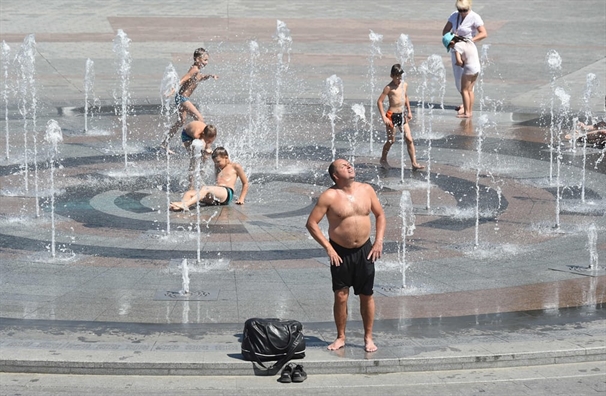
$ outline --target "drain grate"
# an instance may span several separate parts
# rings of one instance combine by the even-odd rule
[[[154,297],[154,301],[215,301],[218,299],[219,289],[206,289],[208,290],[191,291],[187,294],[183,294],[179,291],[157,291]]]
[[[596,277],[606,275],[606,267],[598,265],[596,268],[590,268],[589,266],[573,265],[563,265],[565,266],[551,267],[549,268],[550,270],[566,272],[572,273],[585,276]]]

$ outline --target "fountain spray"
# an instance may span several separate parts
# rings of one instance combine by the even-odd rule
[[[587,229],[588,240],[587,245],[590,255],[590,262],[589,269],[596,270],[598,269],[598,264],[597,241],[597,229],[595,224],[591,223]]]
[[[161,112],[161,118],[163,122],[164,133],[166,137],[170,132],[172,111],[171,111],[172,93],[178,91],[179,81],[179,77],[175,69],[171,63],[166,67],[160,87],[160,97],[162,105]],[[166,144],[166,209],[166,219],[167,217],[166,233],[170,235],[170,162],[170,149],[168,144]]]
[[[200,205],[201,173],[201,167],[202,151],[206,145],[202,140],[196,139],[192,143],[191,148],[192,154],[195,158],[196,163],[195,170],[196,173],[195,178],[196,200],[196,221],[197,243],[197,262],[199,263],[201,260],[201,244],[200,209]]]
[[[599,81],[594,73],[588,73],[586,77],[586,85],[583,98],[585,118],[585,123],[590,125],[592,118],[590,100],[595,89],[598,85]],[[581,202],[585,204],[585,191],[586,171],[587,149],[587,141],[586,137],[583,141],[582,171],[581,190]],[[571,144],[576,147],[576,137],[573,132],[571,140]],[[573,131],[575,131],[577,126],[575,121],[573,125]]]
[[[6,159],[8,160],[10,157],[10,145],[9,134],[8,111],[8,104],[9,86],[8,82],[9,72],[8,74],[9,67],[10,47],[3,39],[2,43],[2,47],[1,51],[2,55],[3,83],[3,99],[5,111],[5,123],[6,145]]]
[[[56,255],[55,220],[55,186],[54,182],[55,166],[55,161],[57,160],[58,148],[58,144],[63,141],[63,138],[61,129],[57,122],[53,119],[48,121],[46,128],[45,140],[52,145],[50,161],[50,173],[51,195],[51,255],[54,259]]]
[[[331,108],[327,115],[331,123],[331,145],[332,161],[335,161],[336,154],[335,141],[335,121],[337,117],[337,113],[343,104],[343,100],[344,96],[343,91],[343,82],[338,76],[332,75],[326,79],[325,85],[325,89],[322,96],[323,102],[325,106]],[[324,112],[323,116],[327,114]]]
[[[180,292],[178,293],[181,295],[188,295],[189,293],[189,285],[190,281],[189,274],[188,260],[187,259],[183,259],[181,263],[182,281],[182,288]]]
[[[361,122],[366,123],[365,110],[364,105],[361,103],[357,104],[353,104],[351,108],[354,113],[354,121],[355,125],[353,134],[348,134],[348,138],[350,146],[351,153],[349,161],[353,166],[355,163],[355,153],[357,141],[357,138],[359,134],[359,127],[358,123]]]
[[[552,119],[552,128],[555,135],[555,142],[557,146],[556,153],[557,168],[556,171],[556,222],[554,228],[559,229],[560,227],[560,202],[561,198],[560,185],[560,171],[562,159],[561,140],[561,135],[564,121],[568,118],[570,95],[565,92],[561,87],[557,87],[554,91],[555,96],[559,98],[561,103],[561,107],[556,118],[557,120],[557,127]]]
[[[409,191],[404,190],[401,195],[400,204],[400,216],[402,220],[401,239],[401,246],[399,249],[399,260],[401,268],[402,278],[402,288],[406,288],[406,280],[405,273],[408,266],[406,262],[406,237],[413,235],[415,227],[415,219],[411,197]]]
[[[122,29],[118,29],[117,34],[113,42],[113,50],[116,55],[117,72],[120,78],[120,97],[119,101],[117,95],[114,91],[114,96],[116,101],[116,105],[121,107],[120,115],[122,128],[122,148],[124,152],[124,165],[126,170],[128,165],[127,144],[127,116],[130,104],[130,94],[129,90],[131,63],[131,58],[129,50],[130,43],[131,41]]]
[[[19,109],[24,121],[24,151],[25,155],[24,160],[25,191],[28,191],[28,176],[29,164],[27,144],[27,135],[29,134],[27,116],[31,115],[32,125],[31,136],[32,136],[34,172],[34,185],[35,195],[36,217],[40,217],[39,201],[38,178],[37,151],[36,123],[37,121],[37,94],[35,82],[35,60],[36,44],[34,34],[29,34],[24,40],[17,58],[20,68],[21,75],[19,92],[20,96],[20,104]],[[30,98],[29,107],[27,101],[28,93]]]
[[[371,44],[371,49],[369,61],[369,70],[370,92],[369,121],[369,152],[373,154],[373,145],[374,131],[373,126],[374,114],[373,110],[376,100],[375,96],[376,78],[376,72],[374,63],[375,57],[381,58],[382,54],[380,45],[383,39],[383,35],[374,32],[370,29],[369,37]]]
[[[550,134],[549,146],[550,152],[550,159],[549,182],[552,183],[553,177],[553,168],[554,146],[554,124],[553,120],[555,115],[554,110],[555,103],[554,102],[556,88],[555,83],[560,73],[562,64],[562,59],[556,50],[551,50],[547,53],[546,62],[550,71],[551,79],[550,81],[552,92],[550,104],[550,117],[551,121],[549,130]]]
[[[89,57],[86,62],[85,71],[85,78],[84,82],[85,94],[85,99],[84,103],[85,107],[84,112],[84,131],[87,132],[88,130],[88,124],[89,102],[89,95],[94,98],[93,90],[95,78],[94,63]]]
[[[423,81],[419,88],[422,92],[423,130],[425,125],[425,107],[429,107],[428,127],[426,133],[428,141],[427,156],[427,194],[426,209],[429,211],[431,207],[430,199],[431,179],[431,158],[432,138],[431,140],[434,103],[435,99],[435,95],[439,95],[441,106],[443,109],[443,100],[445,93],[445,72],[442,59],[439,55],[433,54],[426,59],[420,66],[420,71],[423,78]],[[429,105],[425,106],[425,100],[427,94],[430,101]]]
[[[292,40],[289,30],[284,22],[277,20],[277,29],[274,35],[274,40],[276,40],[280,47],[280,51],[277,56],[278,60],[276,78],[276,101],[274,113],[276,120],[276,151],[275,166],[277,170],[279,166],[279,141],[281,123],[283,118],[284,109],[280,102],[281,96],[281,88],[283,75],[288,69],[290,62],[290,56],[292,44]],[[286,61],[284,58],[286,54]]]

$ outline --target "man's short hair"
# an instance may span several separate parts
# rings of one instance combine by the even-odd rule
[[[332,181],[336,183],[336,181],[334,177],[334,174],[336,170],[336,166],[334,165],[335,161],[334,161],[329,165],[328,172],[330,177]]]

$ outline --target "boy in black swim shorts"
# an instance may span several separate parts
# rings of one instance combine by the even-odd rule
[[[390,169],[387,158],[391,146],[395,143],[396,127],[403,133],[413,170],[423,169],[425,167],[417,163],[414,143],[408,123],[412,118],[412,114],[407,92],[407,83],[402,80],[403,71],[399,63],[392,66],[391,75],[392,80],[384,89],[377,101],[379,112],[386,126],[387,140],[383,147],[380,163],[383,168]],[[387,112],[384,111],[383,103],[386,97],[389,102],[389,107]],[[404,111],[405,106],[406,114]]]

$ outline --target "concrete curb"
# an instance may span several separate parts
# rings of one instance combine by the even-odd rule
[[[303,363],[308,374],[368,374],[433,371],[548,365],[597,361],[606,361],[606,345],[597,347],[583,347],[568,349],[558,348],[535,351],[520,350],[502,354],[485,353],[465,354],[447,353],[441,356],[429,357],[409,357],[386,359],[354,359],[342,358],[327,360],[324,352],[310,350],[305,359],[297,362]],[[194,362],[175,354],[165,355],[155,361],[125,361],[129,357],[115,355],[111,356],[104,354],[72,356],[67,359],[63,353],[56,357],[63,360],[31,358],[33,359],[15,358],[26,355],[25,351],[14,350],[9,354],[16,357],[0,359],[0,371],[16,373],[109,375],[205,376],[234,376],[265,375],[264,371],[252,363],[243,361],[225,362],[216,361]],[[152,356],[140,355],[141,358],[149,358]],[[240,359],[234,356],[230,359]]]

